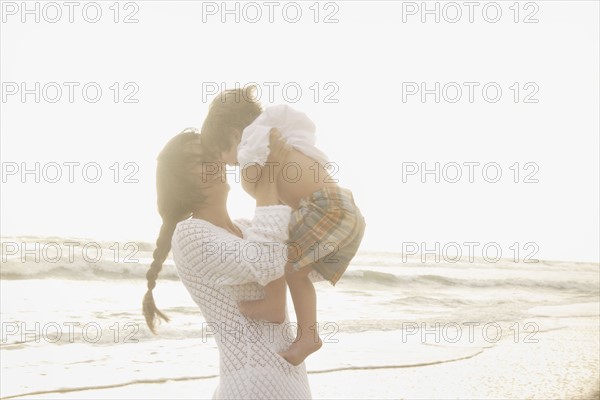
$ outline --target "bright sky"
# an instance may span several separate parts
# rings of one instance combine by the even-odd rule
[[[188,126],[200,127],[215,88],[258,83],[264,105],[287,103],[308,114],[317,126],[318,145],[339,167],[336,177],[352,191],[368,222],[362,250],[401,251],[412,243],[432,249],[457,242],[466,253],[466,242],[476,242],[475,255],[480,257],[485,243],[498,243],[504,257],[513,257],[518,247],[520,259],[533,252],[534,258],[599,262],[599,2],[589,1],[567,2],[556,1],[479,3],[472,11],[462,3],[437,3],[441,22],[435,23],[435,14],[422,14],[422,3],[360,1],[322,2],[228,3],[236,12],[222,15],[221,2],[143,1],[120,4],[118,16],[112,2],[78,3],[70,23],[68,6],[28,2],[32,14],[24,13],[21,2],[2,2],[1,51],[1,148],[2,165],[1,226],[2,236],[19,234],[86,237],[113,240],[155,240],[159,228],[154,181],[156,155],[170,138]],[[254,202],[233,182],[229,204],[232,217],[250,217]],[[434,169],[439,162],[440,183],[429,173],[421,183],[421,169]],[[86,182],[81,171],[87,163],[87,179],[94,178],[97,166],[103,174],[97,183]],[[39,184],[34,173],[22,176],[22,168],[33,169],[39,162]],[[451,184],[459,165],[463,178]],[[96,4],[102,13],[98,23],[90,23],[96,16]],[[52,184],[58,166],[63,176]],[[499,169],[502,175],[497,183],[491,181]],[[97,102],[93,102],[98,87],[103,92]],[[73,165],[73,183],[69,182],[69,165]],[[469,182],[469,165],[474,169],[473,182]],[[301,9],[300,21],[291,23]],[[125,183],[127,175],[138,183]],[[138,23],[122,23],[126,17]],[[37,4],[40,22],[35,22]],[[426,3],[434,11],[435,2]]]

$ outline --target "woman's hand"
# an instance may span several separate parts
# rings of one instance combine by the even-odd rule
[[[270,142],[269,146],[270,150],[269,156],[266,163],[262,168],[260,178],[256,184],[255,191],[257,206],[272,205],[280,204],[277,189],[277,179],[280,174],[291,148],[285,141],[280,132],[273,128],[270,133]]]

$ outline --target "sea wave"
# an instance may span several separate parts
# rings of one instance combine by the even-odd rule
[[[344,274],[342,281],[345,288],[364,290],[374,289],[389,290],[411,288],[436,288],[505,289],[509,289],[561,291],[597,295],[600,291],[597,283],[578,280],[559,280],[519,279],[509,278],[489,279],[455,278],[438,275],[397,275],[390,273],[360,269],[353,269]],[[79,280],[116,279],[138,279],[143,280],[147,271],[147,265],[141,265],[137,263],[120,263],[109,260],[103,259],[93,263],[82,259],[72,263],[38,263],[28,262],[24,263],[19,260],[9,260],[3,263],[0,272],[0,279],[45,279],[49,278]],[[160,279],[173,280],[179,280],[179,276],[172,260],[166,260],[160,275]]]
[[[144,242],[130,242],[122,243],[76,238],[21,236],[18,237],[2,237],[0,279],[44,279],[49,278],[83,280],[114,279],[143,279],[152,260],[153,244]],[[490,274],[483,278],[476,278],[471,274],[457,274],[456,270],[474,266],[457,263],[434,263],[435,269],[428,265],[402,264],[402,255],[387,253],[364,253],[357,255],[341,280],[346,288],[362,290],[377,289],[388,290],[425,287],[429,288],[508,289],[561,291],[597,295],[600,291],[597,280],[573,279],[575,270],[579,272],[598,272],[598,264],[586,263],[537,263],[534,267],[541,271],[560,269],[566,273],[558,279],[536,274],[518,277]],[[165,262],[160,275],[161,279],[180,280],[170,256]],[[515,266],[500,264],[493,266],[497,270],[513,270]]]
[[[504,288],[523,289],[529,289],[559,291],[566,291],[596,294],[600,292],[599,288],[597,283],[572,280],[553,280],[504,278],[488,279],[456,278],[438,275],[416,275],[402,276],[383,272],[364,270],[354,270],[345,272],[344,279],[349,282],[365,286],[374,284],[392,287],[435,287],[483,289],[489,289],[493,288],[500,289]]]

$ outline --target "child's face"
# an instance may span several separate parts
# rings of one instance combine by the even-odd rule
[[[232,166],[238,163],[237,153],[237,148],[241,141],[241,132],[236,132],[234,135],[228,150],[221,152],[222,161],[226,163],[227,165]]]

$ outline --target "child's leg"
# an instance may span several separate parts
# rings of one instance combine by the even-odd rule
[[[286,274],[286,278],[294,305],[298,324],[298,329],[296,339],[286,351],[279,354],[293,365],[298,365],[303,362],[306,357],[317,350],[323,345],[318,333],[316,310],[316,292],[313,284],[309,278],[309,273],[313,270],[309,267],[305,267],[297,271],[293,271],[288,264],[288,270]]]
[[[243,301],[238,304],[241,313],[246,317],[259,320],[263,320],[280,324],[285,321],[286,287],[286,281],[284,276],[267,284],[264,288],[265,292],[265,296],[263,299],[250,301]]]

